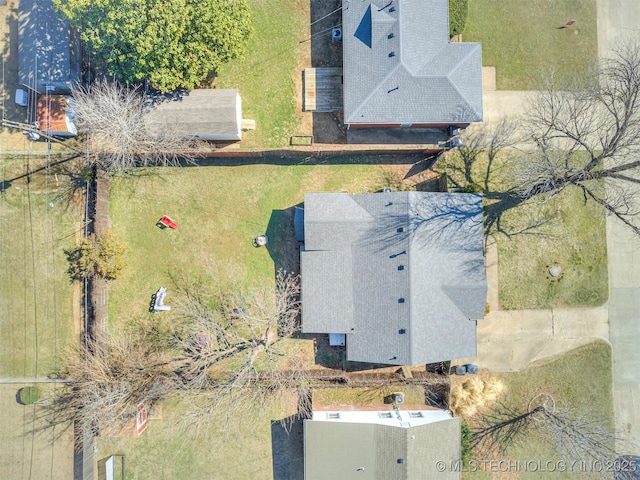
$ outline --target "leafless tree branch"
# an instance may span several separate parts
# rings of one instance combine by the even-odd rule
[[[89,162],[111,172],[120,172],[138,166],[177,166],[182,161],[188,161],[191,156],[198,151],[198,144],[194,141],[173,136],[170,132],[160,138],[150,134],[146,126],[144,98],[142,92],[137,88],[129,88],[119,84],[101,81],[89,86],[77,86],[72,89],[73,100],[71,108],[76,118],[80,139],[81,149]]]

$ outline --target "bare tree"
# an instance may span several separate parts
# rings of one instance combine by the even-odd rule
[[[82,346],[79,352],[72,352],[68,355],[66,364],[68,383],[66,387],[56,390],[51,409],[47,412],[51,423],[55,424],[73,422],[78,436],[82,436],[84,432],[116,432],[131,425],[135,416],[137,404],[142,401],[153,401],[168,397],[178,386],[179,380],[161,359],[161,355],[143,338],[131,336],[109,336],[108,341],[91,343]]]
[[[168,132],[163,137],[154,136],[148,131],[145,119],[146,108],[143,93],[137,88],[130,88],[119,84],[102,81],[88,86],[75,86],[72,91],[73,96],[72,109],[76,118],[80,139],[81,150],[90,163],[111,172],[119,172],[137,166],[157,165],[162,166],[175,166],[197,151],[197,143],[188,139],[183,139]]]
[[[516,189],[523,200],[542,195],[551,198],[569,187],[581,189],[586,201],[594,202],[619,219],[636,233],[640,235],[640,227],[631,219],[639,210],[634,192],[640,183],[638,172],[640,148],[640,43],[628,42],[621,45],[610,58],[604,59],[599,68],[579,79],[561,80],[552,75],[547,79],[543,89],[532,98],[524,127],[534,148],[527,149],[517,158]]]
[[[280,271],[276,274],[275,291],[268,289],[243,290],[239,285],[223,285],[218,282],[178,280],[175,285],[179,290],[175,308],[177,315],[173,347],[181,353],[174,360],[174,370],[182,379],[181,396],[190,406],[190,413],[184,416],[183,422],[190,427],[206,425],[210,421],[225,416],[229,417],[272,401],[278,402],[283,396],[305,384],[304,359],[300,354],[288,354],[286,350],[279,348],[282,340],[292,336],[299,330],[300,294],[299,276]]]
[[[490,194],[489,182],[492,176],[495,161],[498,154],[504,150],[514,146],[519,141],[514,131],[513,120],[506,118],[495,124],[484,125],[480,127],[474,126],[464,130],[461,136],[462,141],[460,146],[450,152],[446,161],[447,170],[461,173],[463,182],[457,182],[455,178],[451,178],[456,187],[481,193]],[[474,169],[478,159],[486,155],[488,160],[486,167],[479,178]],[[458,168],[459,159],[463,165]]]
[[[537,432],[554,445],[555,449],[565,461],[570,462],[588,459],[606,464],[616,459],[616,442],[620,441],[613,429],[604,419],[589,415],[579,413],[574,409],[565,406],[558,407],[545,403],[524,412],[501,404],[495,407],[494,411],[485,417],[485,426],[472,432],[471,448],[504,451],[512,445],[525,442],[532,433]]]
[[[175,309],[178,314],[167,331],[158,332],[142,325],[127,334],[110,335],[99,342],[89,343],[68,357],[66,367],[69,380],[67,388],[60,389],[50,411],[50,421],[54,424],[73,421],[77,432],[115,432],[132,424],[138,402],[145,400],[150,402],[179,395],[193,408],[183,419],[191,426],[204,425],[221,412],[230,415],[274,401],[307,384],[304,372],[304,356],[277,348],[281,341],[299,330],[299,276],[278,272],[275,290],[261,289],[244,291],[236,285],[223,285],[217,282],[182,283]]]
[[[234,376],[237,382],[244,381],[244,375],[253,370],[258,357],[264,354],[270,359],[284,355],[274,347],[282,340],[294,334],[299,328],[299,277],[279,271],[276,277],[275,293],[266,289],[259,289],[249,292],[243,291],[239,285],[222,286],[216,283],[212,285],[201,282],[180,281],[176,286],[179,290],[175,309],[179,316],[175,333],[176,346],[183,352],[181,369],[197,390],[210,384],[211,378],[209,374],[211,367],[226,361],[236,360],[243,355],[242,367],[236,369]]]

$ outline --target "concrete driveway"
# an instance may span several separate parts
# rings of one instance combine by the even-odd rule
[[[473,361],[493,371],[517,371],[534,362],[542,361],[596,339],[608,340],[612,344],[613,360],[613,381],[616,428],[619,435],[633,441],[640,442],[640,237],[632,235],[616,218],[607,217],[607,238],[610,296],[608,304],[602,308],[534,311],[500,311],[497,296],[497,255],[494,247],[490,246],[487,253],[487,266],[491,312],[478,326],[478,356],[473,359],[463,359],[458,362]],[[605,57],[621,39],[636,37],[640,40],[640,0],[597,0],[599,57]],[[516,116],[525,111],[528,92],[513,92],[495,91],[490,82],[484,82],[490,87],[484,93],[485,123],[492,123],[506,116]],[[629,447],[626,442],[619,453],[640,454],[640,447]],[[640,185],[636,186],[640,196]]]

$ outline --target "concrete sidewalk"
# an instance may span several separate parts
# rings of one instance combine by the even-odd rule
[[[640,238],[632,234],[615,218],[607,217],[607,239],[610,295],[608,304],[604,307],[592,309],[500,311],[498,301],[497,252],[494,244],[489,245],[486,258],[491,312],[478,325],[478,356],[472,359],[463,359],[458,362],[472,361],[492,371],[517,371],[532,363],[548,360],[559,354],[597,339],[609,340],[612,346],[613,364],[613,388],[617,434],[632,439],[640,439]],[[598,54],[603,59],[622,39],[640,38],[640,0],[597,0],[598,31]],[[505,117],[516,117],[525,113],[526,99],[530,92],[516,92],[496,91],[491,86],[484,93],[485,124],[495,122]],[[640,452],[621,447],[620,453],[636,454]]]
[[[499,310],[498,291],[498,255],[496,241],[491,241],[487,246],[486,258],[489,312],[485,319],[478,322],[477,357],[458,360],[454,363],[476,363],[481,367],[495,372],[519,371],[531,364],[550,360],[563,353],[596,340],[608,341],[609,335],[608,311],[605,307],[564,309],[503,311]]]

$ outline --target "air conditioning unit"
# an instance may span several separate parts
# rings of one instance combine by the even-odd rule
[[[332,31],[332,43],[334,43],[338,42],[342,40],[342,29],[340,28],[333,28]]]
[[[394,392],[396,393],[392,393],[393,402],[398,405],[403,404],[404,402],[404,393],[400,392]]]

